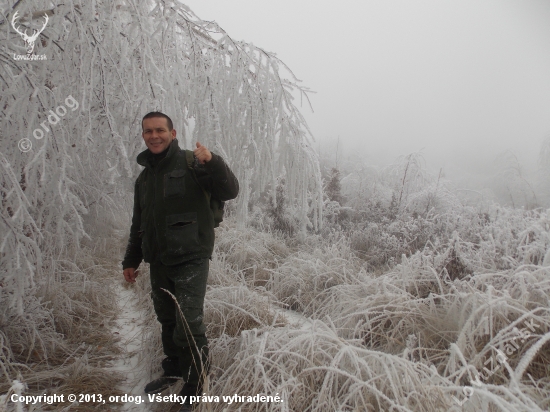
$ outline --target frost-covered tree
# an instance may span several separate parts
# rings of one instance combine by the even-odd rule
[[[329,199],[329,200],[337,202],[342,203],[341,187],[340,178],[340,171],[336,168],[332,168],[330,172],[326,186],[326,193]]]
[[[495,169],[494,184],[494,191],[502,203],[510,205],[513,207],[524,207],[531,209],[538,207],[538,200],[528,175],[515,154],[508,150],[499,154],[496,158],[494,164]],[[543,157],[544,150],[541,154]]]
[[[318,161],[311,147],[306,123],[293,102],[292,92],[307,93],[292,73],[275,55],[251,44],[234,40],[215,23],[202,21],[185,5],[175,1],[149,0],[39,1],[11,0],[0,2],[0,190],[0,322],[8,322],[11,317],[24,312],[26,301],[48,277],[47,263],[66,254],[106,220],[118,221],[128,219],[124,207],[131,198],[131,183],[139,170],[134,157],[143,149],[140,120],[147,111],[160,110],[171,115],[185,147],[198,140],[227,159],[240,181],[241,193],[235,204],[240,222],[246,221],[249,204],[266,188],[275,188],[278,176],[285,175],[287,201],[298,210],[302,227],[317,227],[321,223],[322,193]],[[46,56],[46,60],[22,60],[17,56],[27,55],[26,43],[10,22],[17,11],[18,31],[31,33],[42,26],[47,15],[48,23],[35,41],[35,56]],[[94,225],[86,225],[86,216],[92,216]]]
[[[428,180],[424,158],[420,152],[414,152],[404,156],[400,156],[393,165],[387,167],[384,174],[386,183],[394,188],[395,193],[398,193],[397,198],[397,207],[401,208],[406,205],[410,194],[419,190],[424,187]]]

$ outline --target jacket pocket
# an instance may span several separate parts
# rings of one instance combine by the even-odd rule
[[[177,255],[181,255],[198,251],[201,249],[199,241],[197,214],[196,212],[189,212],[189,213],[166,215],[166,239],[167,243],[166,248],[168,254]]]
[[[164,198],[179,197],[183,197],[185,193],[185,185],[184,178],[185,180],[186,169],[176,169],[171,172],[164,175]]]

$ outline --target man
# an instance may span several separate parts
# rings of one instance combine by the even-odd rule
[[[235,198],[239,189],[237,179],[220,156],[212,153],[198,142],[194,151],[195,163],[189,161],[186,151],[179,148],[172,122],[168,116],[159,112],[151,112],[144,116],[142,122],[142,136],[148,149],[138,155],[137,163],[145,167],[135,182],[134,207],[129,240],[123,263],[123,273],[126,281],[133,283],[138,275],[137,269],[142,260],[150,263],[151,293],[156,314],[162,326],[162,341],[165,358],[162,362],[163,376],[145,386],[145,393],[156,393],[165,389],[182,377],[185,383],[180,394],[187,397],[202,394],[202,384],[208,372],[208,348],[203,319],[203,308],[209,264],[214,244],[214,218],[210,203],[210,197],[223,201]],[[178,303],[179,310],[171,295],[161,289],[169,291]]]

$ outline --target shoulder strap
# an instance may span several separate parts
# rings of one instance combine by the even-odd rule
[[[192,170],[194,174],[193,162],[194,164],[194,155],[192,151],[188,150],[184,150],[185,152],[186,159],[188,168]]]

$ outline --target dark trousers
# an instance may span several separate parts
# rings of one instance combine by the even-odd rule
[[[151,294],[157,318],[162,326],[162,342],[165,355],[172,358],[178,357],[180,369],[184,380],[191,384],[197,384],[208,373],[208,342],[205,334],[206,328],[203,322],[203,310],[209,266],[209,258],[196,259],[174,266],[166,266],[160,263],[151,263],[150,268],[150,274],[152,290]],[[173,297],[168,293],[162,289],[171,293]]]

